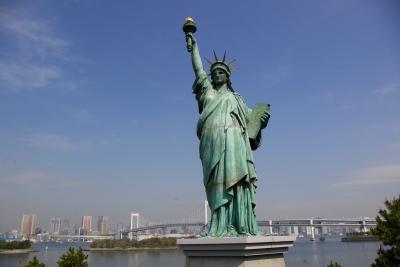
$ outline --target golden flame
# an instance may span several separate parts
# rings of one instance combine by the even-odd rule
[[[189,17],[186,17],[185,19],[185,23],[193,23],[194,22],[193,18]]]

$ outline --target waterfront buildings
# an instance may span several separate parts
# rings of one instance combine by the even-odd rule
[[[50,230],[49,233],[53,235],[58,235],[60,234],[61,224],[61,218],[51,218],[50,226]]]
[[[74,224],[73,227],[75,236],[76,235],[80,235],[81,234],[80,231],[81,227],[80,224]]]
[[[33,235],[36,227],[37,222],[37,218],[36,214],[22,214],[21,223],[21,229],[20,234],[25,237]]]
[[[68,235],[70,232],[70,221],[67,219],[62,219],[61,222],[60,234],[63,235]]]
[[[106,216],[100,216],[98,220],[98,231],[100,235],[104,235],[108,234],[108,217]]]
[[[4,237],[13,238],[17,238],[18,236],[18,230],[11,230],[7,231],[4,235],[6,236]]]
[[[92,232],[92,216],[90,216],[86,215],[82,217],[82,222],[81,226],[82,228],[87,234]]]

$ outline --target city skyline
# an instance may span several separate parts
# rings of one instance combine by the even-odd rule
[[[130,229],[130,222],[129,218],[123,222],[116,222],[109,223],[109,219],[108,216],[102,215],[98,216],[97,224],[95,228],[93,228],[93,215],[83,215],[78,223],[71,224],[70,218],[59,218],[53,217],[49,219],[49,226],[40,224],[36,214],[21,214],[21,222],[19,226],[2,231],[0,233],[6,233],[15,230],[21,235],[30,235],[35,234],[38,229],[42,233],[47,233],[53,236],[74,234],[79,235],[79,233],[82,235],[86,234],[90,235],[94,233],[100,235],[108,235],[110,230],[117,231],[120,229]],[[141,218],[145,220],[136,221],[139,214],[134,213],[133,228],[136,228],[136,224],[137,222],[139,227],[154,225],[159,225],[171,223],[183,223],[188,222],[195,223],[204,221],[204,214],[200,214],[202,218],[195,215],[195,218],[186,218],[183,220],[173,220],[161,222],[151,222],[141,215]],[[375,219],[367,216],[340,218],[325,218],[318,216],[313,216],[309,219],[344,219],[342,220],[351,219],[359,220],[368,219]],[[294,219],[301,220],[307,219],[305,217],[293,218],[270,218],[266,217],[257,219],[266,221],[271,220],[283,220],[287,219],[296,220]],[[81,229],[86,231],[80,233]],[[131,221],[132,219],[132,213],[131,215]],[[17,230],[17,227],[20,231]]]
[[[55,218],[51,218],[51,229],[48,231],[44,231],[39,227],[35,229],[35,233],[28,229],[28,233],[23,233],[25,228],[32,228],[36,223],[36,214],[22,214],[21,231],[11,230],[0,234],[1,238],[7,240],[16,240],[26,238],[40,242],[52,241],[61,242],[66,241],[70,242],[74,241],[87,241],[124,238],[133,239],[135,236],[140,239],[152,236],[166,236],[173,237],[193,235],[195,232],[200,233],[204,228],[204,222],[166,222],[159,224],[152,224],[144,223],[136,225],[126,225],[122,227],[117,226],[116,228],[108,229],[108,217],[103,215],[98,217],[98,230],[88,231],[75,223],[74,230],[68,229],[70,225],[68,219]],[[268,235],[285,234],[303,238],[305,233],[311,241],[315,241],[316,236],[320,236],[323,240],[326,236],[334,234],[339,236],[347,233],[356,233],[367,232],[377,224],[376,220],[372,218],[349,218],[345,219],[333,218],[302,218],[304,219],[258,220],[259,226],[264,234]],[[84,225],[86,220],[91,220],[91,215],[83,215],[81,224]],[[131,217],[138,219],[140,214],[132,213]],[[34,217],[34,221],[29,219]],[[68,226],[67,230],[64,226]]]
[[[66,218],[79,225],[83,215],[99,216],[106,214],[111,225],[129,221],[129,213],[139,213],[150,221],[158,222],[185,217],[204,202],[205,197],[196,131],[198,108],[191,88],[194,78],[182,28],[185,16],[192,16],[199,26],[196,35],[202,55],[210,59],[213,49],[220,55],[227,49],[227,58],[238,59],[235,64],[240,70],[232,74],[233,88],[244,97],[249,108],[260,102],[270,103],[272,116],[268,128],[264,131],[261,148],[253,154],[258,177],[256,218],[343,217],[375,216],[385,200],[399,194],[400,176],[400,98],[399,1],[380,1],[323,1],[311,0],[306,5],[297,1],[255,1],[251,4],[232,1],[204,1],[194,8],[192,2],[123,1],[116,5],[88,0],[42,1],[38,2],[5,0],[0,3],[0,164],[0,203],[9,203],[0,207],[0,233],[20,226],[22,213],[37,215],[39,225],[49,227],[51,218]],[[97,217],[93,217],[92,228],[97,226]]]

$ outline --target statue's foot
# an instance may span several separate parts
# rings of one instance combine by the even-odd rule
[[[227,231],[225,236],[228,237],[238,237],[239,235],[236,229],[233,225],[229,225],[231,226],[228,226]]]
[[[203,233],[200,235],[200,239],[208,239],[214,237],[212,236],[207,233]]]

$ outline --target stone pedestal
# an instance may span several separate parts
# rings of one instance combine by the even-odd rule
[[[293,246],[293,243],[296,238],[291,236],[258,236],[256,237],[219,238],[189,239],[179,239],[176,244],[182,249],[186,257],[186,267],[262,267],[285,267],[285,263],[283,253],[288,251],[289,247]]]

